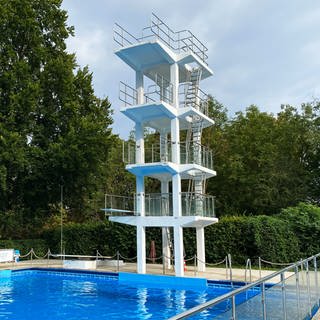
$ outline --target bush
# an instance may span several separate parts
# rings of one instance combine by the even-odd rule
[[[48,249],[47,243],[45,240],[41,239],[26,239],[24,240],[0,240],[0,248],[3,249],[15,249],[20,250],[20,254],[23,255],[27,254],[32,248],[34,249],[35,253],[39,256],[43,256],[47,253]]]
[[[118,251],[123,255],[132,257],[136,255],[135,228],[130,226],[122,225],[106,221],[105,222],[83,223],[69,223],[63,226],[63,246],[64,244],[66,254],[85,255],[95,255],[97,250],[104,255],[113,255]],[[53,229],[43,233],[43,237],[46,241],[52,252],[56,253],[60,253],[60,228]]]
[[[230,253],[235,264],[243,265],[248,258],[254,260],[259,257],[274,262],[291,262],[299,259],[299,249],[298,240],[295,235],[285,222],[274,217],[266,216],[257,216],[253,217],[230,217],[222,218],[219,223],[213,225],[206,228],[206,246],[207,262],[215,262],[224,258],[226,254]]]
[[[301,257],[308,257],[320,252],[320,208],[314,205],[309,204],[305,203],[301,203],[297,206],[283,209],[278,217],[287,224],[295,235],[298,240],[299,249]]]

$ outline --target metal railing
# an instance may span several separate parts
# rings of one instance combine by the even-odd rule
[[[140,40],[134,36],[122,27],[119,24],[115,23],[113,33],[113,38],[116,43],[122,47],[132,45],[138,42],[140,42]]]
[[[181,192],[182,216],[192,216],[215,217],[215,210],[214,203],[215,197],[210,195],[202,194],[191,192]],[[105,197],[105,206],[102,210],[114,216],[125,215],[140,215],[136,208],[137,208],[137,202],[140,201],[140,195],[136,195],[132,197],[121,196],[106,194]],[[149,194],[145,194],[144,198],[145,204],[145,216],[173,216],[173,204],[172,193],[151,193]]]
[[[145,215],[148,216],[172,216],[173,212],[172,195],[173,194],[167,193],[154,193],[150,194],[146,194],[145,197]]]
[[[254,315],[255,319],[301,320],[306,318],[310,319],[319,307],[320,296],[318,278],[318,259],[320,254],[316,255],[300,261],[264,277],[257,281],[253,282],[207,302],[190,309],[178,315],[171,317],[170,320],[186,319],[192,316],[200,316],[201,312],[208,312],[208,310],[220,310],[220,318],[233,320],[242,319],[244,315]],[[240,297],[243,294],[251,296],[247,301]]]
[[[136,201],[134,196],[125,196],[109,194],[105,194],[105,206],[102,210],[113,215],[136,215]]]
[[[179,85],[179,107],[181,108],[188,107],[192,107],[198,110],[202,113],[207,116],[209,116],[209,103],[210,97],[202,90],[198,87],[194,92],[193,96],[188,95],[188,91],[189,87],[192,84],[187,82],[188,83],[183,83]]]
[[[142,29],[142,37],[136,37],[131,34],[118,24],[115,24],[114,29],[114,35],[113,37],[115,42],[122,47],[129,46],[134,44],[139,43],[156,40],[160,41],[174,51],[178,53],[191,51],[193,53],[205,63],[207,64],[206,60],[208,59],[207,53],[208,49],[203,43],[188,30],[184,30],[176,32],[174,31],[158,17],[152,13],[151,20],[151,25]]]
[[[213,154],[212,150],[207,147],[195,142],[180,142],[180,163],[183,164],[188,164],[193,163],[204,167],[213,170]]]
[[[123,102],[124,102],[124,107],[137,105],[138,101],[137,96],[137,90],[121,81],[120,80],[119,89],[119,100]]]
[[[151,102],[163,101],[167,103],[172,104],[173,100],[173,84],[163,76],[158,74],[155,74],[154,79],[155,84],[149,86],[147,89],[146,93],[144,94],[146,101],[146,102],[153,101]]]
[[[213,151],[209,148],[195,142],[180,142],[180,164],[196,164],[209,169],[212,170],[214,169],[213,156]],[[157,143],[150,144],[146,144],[144,150],[144,163],[168,162],[172,162],[172,142],[168,140],[165,144]],[[122,158],[124,163],[129,164],[136,164],[136,155],[135,157],[136,146],[134,142],[128,141],[130,142],[123,142],[122,152],[123,156]]]
[[[182,215],[185,216],[196,216],[211,217],[215,217],[215,204],[214,206],[215,197],[210,195],[203,194],[191,192],[181,192],[182,211]]]

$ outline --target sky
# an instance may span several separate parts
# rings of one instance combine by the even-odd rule
[[[151,12],[155,13],[175,31],[188,29],[208,47],[208,65],[215,74],[201,83],[201,88],[213,96],[227,108],[231,117],[238,111],[243,111],[252,104],[257,105],[261,110],[276,113],[280,111],[281,104],[290,104],[298,107],[301,103],[320,98],[320,0],[314,0],[183,0],[84,0],[80,1],[64,0],[62,6],[68,13],[68,24],[75,26],[75,36],[67,40],[68,51],[76,53],[78,65],[82,67],[88,65],[93,75],[93,83],[96,95],[102,98],[107,97],[112,104],[114,124],[113,132],[125,139],[133,128],[133,123],[120,113],[121,104],[118,98],[119,81],[123,81],[133,86],[135,77],[134,71],[113,53],[117,47],[113,40],[113,27],[116,22],[134,35],[140,36],[142,28],[150,25]]]

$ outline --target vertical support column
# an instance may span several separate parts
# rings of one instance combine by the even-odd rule
[[[205,271],[205,240],[204,227],[198,227],[200,228],[196,228],[196,233],[197,251],[198,267],[198,271],[203,272]]]
[[[175,272],[177,276],[184,276],[184,272],[183,239],[183,228],[177,224],[174,228],[174,254],[175,268]],[[172,178],[172,186],[173,216],[178,218],[182,216],[181,199],[181,179],[180,174],[175,174]]]
[[[184,276],[184,268],[183,245],[183,229],[178,223],[174,228],[174,249],[175,267],[175,271],[177,276]],[[180,165],[180,134],[179,119],[175,118],[171,120],[171,129],[172,151],[172,162]],[[179,173],[172,177],[173,216],[178,217],[182,216],[181,199],[181,178]],[[177,63],[175,63],[170,66],[170,81],[173,85],[172,104],[175,108],[179,109],[179,67]]]
[[[174,252],[175,266],[175,270],[176,276],[184,277],[184,266],[183,247],[183,228],[180,226],[174,226]]]
[[[170,65],[170,82],[171,82],[173,86],[172,91],[173,89],[172,96],[172,103],[175,108],[179,108],[179,67],[177,63],[173,63],[175,64]]]
[[[140,71],[136,71],[136,81],[137,99],[137,104],[143,104],[144,102],[144,88],[143,77],[143,73]]]
[[[145,228],[142,224],[137,226],[137,273],[146,273],[146,241]],[[144,163],[144,126],[140,123],[136,123],[135,127],[136,139],[136,163]],[[136,198],[137,206],[137,211],[139,216],[145,216],[145,199],[144,180],[144,176],[136,176],[136,184],[137,200]],[[143,104],[144,102],[143,73],[140,71],[136,71],[136,80],[137,100],[137,104]]]
[[[177,118],[175,118],[171,120],[171,129],[172,153],[172,162],[178,164],[180,164],[180,128],[179,119]]]
[[[170,228],[168,227],[163,227],[162,230],[162,250],[164,267],[168,269],[171,269],[171,252],[170,247],[171,243],[170,234]],[[169,182],[167,181],[161,181],[161,191],[163,202],[164,202],[162,207],[163,211],[163,215],[169,216],[170,212],[169,211],[169,204],[170,200],[169,189]]]
[[[138,226],[137,224],[137,234],[136,232],[137,240],[137,272],[140,273],[146,273],[146,240],[145,227],[143,224],[139,224]],[[145,217],[145,206],[144,177],[142,176],[137,176],[136,179],[136,190],[137,192],[136,197],[137,197],[136,201],[137,203],[136,208],[139,216]]]
[[[141,274],[145,274],[146,272],[146,236],[145,227],[141,225],[138,225],[137,228],[137,273]]]
[[[136,147],[136,163],[139,164],[144,163],[144,157],[145,159],[144,152],[144,126],[140,123],[136,123],[135,125],[135,129]]]

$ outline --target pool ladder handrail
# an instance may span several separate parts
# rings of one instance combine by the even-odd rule
[[[316,304],[319,308],[320,295],[319,293],[317,258],[320,258],[320,252],[318,254],[297,262],[291,265],[264,277],[256,281],[243,286],[221,296],[208,301],[183,312],[168,319],[173,320],[185,319],[197,314],[207,309],[215,306],[222,302],[231,300],[231,320],[237,320],[236,309],[236,295],[243,293],[254,288],[260,287],[261,293],[262,312],[263,320],[267,320],[266,305],[266,292],[265,283],[276,277],[280,277],[280,282],[282,293],[282,303],[284,308],[283,311],[284,320],[287,320],[287,313],[285,307],[286,303],[285,298],[285,273],[293,270],[296,280],[297,290],[299,287],[299,268],[306,266],[306,271],[307,283],[310,284],[309,263],[313,263],[313,267],[315,272],[315,276],[317,299]],[[309,297],[308,312],[308,316],[312,318],[312,306],[310,302],[310,298],[311,292],[309,284],[308,287],[307,293]],[[299,316],[301,312],[299,308]]]
[[[249,257],[246,262],[245,273],[245,284],[248,284],[250,282],[251,284],[252,280],[252,269],[251,260]],[[249,281],[247,281],[247,274],[249,271]]]

